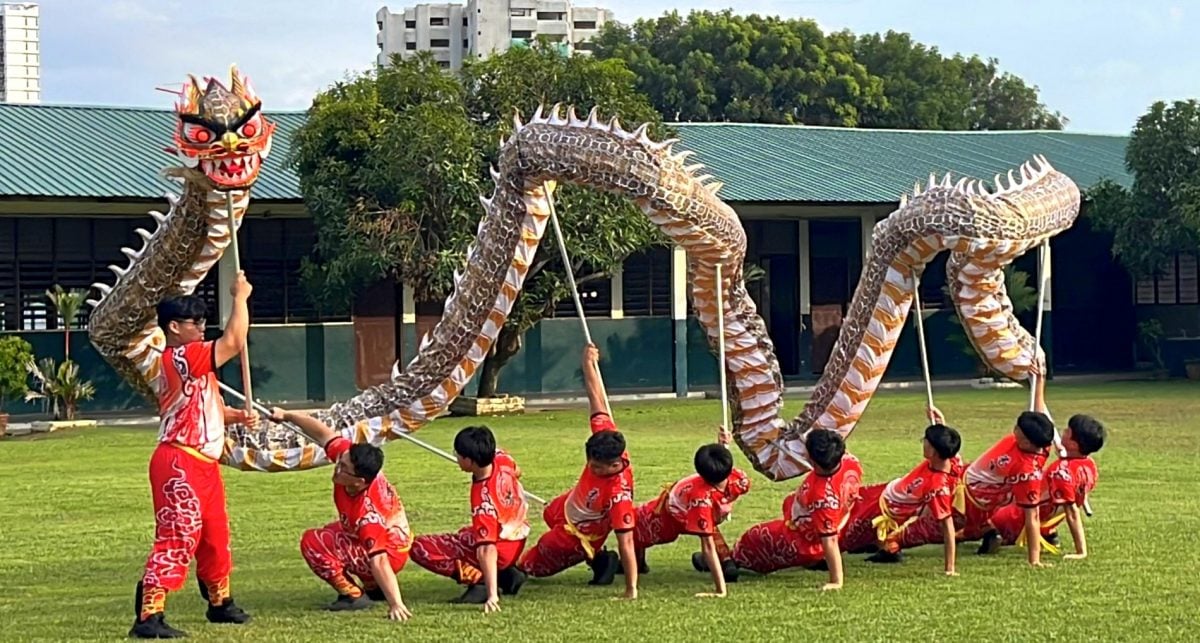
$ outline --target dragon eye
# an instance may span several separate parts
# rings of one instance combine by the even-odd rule
[[[253,138],[259,133],[260,127],[259,122],[259,118],[257,115],[244,125],[243,125],[240,131],[241,136],[245,138]]]
[[[210,143],[213,139],[213,133],[208,129],[202,126],[193,124],[187,124],[184,129],[184,137],[191,142],[201,144]]]

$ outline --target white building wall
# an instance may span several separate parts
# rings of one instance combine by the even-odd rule
[[[34,3],[0,3],[0,102],[17,103],[39,103],[41,99],[40,52],[39,32],[40,28],[39,6]]]

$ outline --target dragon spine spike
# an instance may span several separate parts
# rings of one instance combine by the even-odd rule
[[[499,171],[494,164],[489,167],[489,173],[494,184],[499,184],[501,176]]]
[[[557,126],[565,125],[566,121],[561,114],[562,108],[562,103],[556,103],[552,108],[549,119],[546,123]]]
[[[943,178],[940,184],[941,187],[950,188],[952,187],[951,173],[947,172]]]
[[[931,172],[929,175],[928,182],[926,187],[926,191],[932,189],[937,186],[938,183],[935,174]]]
[[[957,192],[964,192],[964,186],[968,183],[968,178],[964,176],[960,178],[958,182],[954,186],[954,190]]]
[[[685,150],[677,154],[672,157],[672,160],[682,166],[686,160],[686,159],[695,154],[694,151],[689,150]]]
[[[121,248],[121,252],[130,258],[131,262],[136,260],[141,257],[142,252],[126,247]]]
[[[913,198],[920,196],[922,193],[922,187],[919,181],[914,184],[912,194]]]
[[[696,163],[698,164],[691,165],[684,168],[684,171],[689,175],[694,175],[698,171],[706,167],[702,164]]]
[[[595,128],[596,125],[599,119],[598,112],[598,106],[593,106],[589,112],[588,117],[584,125],[589,128]]]
[[[92,283],[92,287],[96,289],[101,292],[103,298],[104,297],[110,294],[112,290],[112,288],[106,284],[100,282]]]
[[[705,186],[709,189],[710,193],[716,196],[720,190],[724,186],[723,182],[718,181]]]
[[[640,143],[644,139],[648,142],[648,133],[649,123],[643,123],[630,133],[629,138],[637,139]]]
[[[544,112],[544,104],[539,103],[538,107],[530,120],[530,123],[539,123],[545,121]]]
[[[492,208],[494,201],[492,197],[488,197],[481,195],[478,197],[480,203],[484,210],[490,212]],[[483,222],[481,219],[480,224],[482,227]]]
[[[143,228],[138,228],[134,231],[143,239],[144,243],[149,243],[153,236],[149,231]]]
[[[996,174],[993,181],[995,188],[995,194],[1002,194],[1005,190],[1002,180],[1001,174]]]
[[[908,197],[907,193],[905,193],[900,195],[899,204],[899,208],[901,209],[907,206],[908,201]]]
[[[710,174],[706,174],[701,176],[695,177],[695,180],[699,183],[703,185],[705,182],[714,178],[714,176]]]
[[[113,272],[117,279],[119,280],[125,276],[128,272],[128,269],[122,268],[116,265],[111,264],[107,266],[110,271]]]
[[[92,299],[88,298],[85,303],[89,306],[89,307],[94,308],[99,305],[100,301],[95,299]]]
[[[571,127],[578,127],[581,121],[576,112],[576,106],[573,105],[568,106],[566,114],[567,118],[567,125]]]
[[[608,122],[606,126],[608,131],[615,132],[623,131],[620,124],[619,119],[615,114]]]
[[[514,110],[513,119],[513,128],[514,132],[521,130],[524,126],[523,122],[522,122],[519,110]],[[537,115],[535,113],[535,120]],[[540,111],[540,105],[539,108]]]

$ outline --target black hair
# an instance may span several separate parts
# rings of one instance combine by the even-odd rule
[[[729,449],[719,444],[709,444],[700,447],[694,455],[694,466],[697,473],[707,482],[712,485],[717,485],[728,478],[733,468],[733,458]]]
[[[202,298],[195,295],[165,299],[156,306],[158,326],[166,332],[171,321],[195,320],[202,320],[206,318],[207,306]]]
[[[1077,443],[1081,454],[1086,455],[1099,451],[1103,447],[1106,437],[1106,428],[1100,421],[1088,415],[1078,414],[1071,417],[1068,422],[1072,435],[1073,440]]]
[[[618,431],[607,430],[593,433],[588,439],[585,445],[585,454],[588,459],[600,463],[611,463],[619,460],[626,449],[624,435]]]
[[[954,428],[941,424],[932,424],[925,429],[924,437],[942,459],[950,459],[957,455],[961,447],[961,436]]]
[[[836,469],[845,454],[845,446],[844,441],[840,434],[835,431],[824,429],[813,429],[808,434],[805,441],[805,446],[814,464],[821,469],[827,471]]]
[[[382,449],[373,445],[363,443],[353,445],[349,451],[350,460],[355,472],[355,476],[363,479],[369,484],[373,482],[383,466],[384,456]]]
[[[459,455],[474,462],[476,466],[483,467],[491,465],[495,457],[496,445],[494,437],[489,428],[485,426],[470,426],[463,429],[456,434],[453,449]]]
[[[1026,438],[1037,448],[1047,448],[1053,443],[1054,435],[1054,424],[1045,414],[1034,411],[1026,411],[1021,413],[1017,420],[1017,427]]]

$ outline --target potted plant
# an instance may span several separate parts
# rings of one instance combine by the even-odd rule
[[[31,401],[41,399],[48,399],[53,401],[55,409],[55,418],[71,422],[76,419],[78,405],[80,401],[90,400],[94,396],[95,388],[91,381],[79,379],[79,367],[75,362],[67,360],[56,366],[52,358],[43,359],[40,367],[31,355],[25,362],[25,367],[38,383],[39,390],[30,390],[25,393],[25,401]]]
[[[1184,361],[1185,368],[1188,379],[1193,380],[1200,380],[1200,357],[1196,358],[1190,358]]]
[[[9,401],[24,396],[28,389],[27,382],[27,372],[24,366],[28,360],[33,358],[32,346],[26,341],[16,336],[5,336],[0,338],[0,438],[6,436],[9,416],[5,411],[5,404]]]

